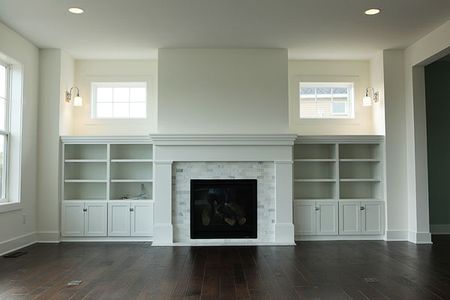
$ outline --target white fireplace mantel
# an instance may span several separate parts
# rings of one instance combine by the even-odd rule
[[[173,174],[173,164],[178,162],[274,162],[274,186],[275,212],[274,235],[270,243],[279,245],[294,244],[294,228],[292,218],[292,161],[292,146],[297,136],[290,134],[239,134],[233,135],[229,134],[205,135],[150,135],[154,145],[154,164],[155,228],[154,245],[174,245],[172,217],[172,202],[174,198],[172,194]],[[216,244],[221,241],[210,240],[212,241],[204,241],[205,244]],[[258,241],[245,240],[245,244],[257,244]],[[199,244],[198,240],[192,240],[190,244]],[[242,244],[237,240],[235,244]]]

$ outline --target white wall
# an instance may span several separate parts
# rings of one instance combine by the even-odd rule
[[[157,120],[157,60],[77,60],[75,63],[75,84],[80,90],[80,95],[83,99],[83,107],[74,107],[73,132],[76,135],[143,135],[156,132]],[[147,111],[147,120],[95,120],[91,119],[91,83],[97,81],[147,81],[148,96]]]
[[[406,121],[405,104],[404,81],[404,58],[402,50],[387,50],[382,53],[382,61],[376,63],[380,63],[383,70],[385,98],[384,96],[386,115],[386,183],[387,205],[387,240],[406,240],[408,237],[408,210],[407,183],[406,179],[407,175],[406,148]]]
[[[74,59],[70,55],[63,51],[61,51],[60,76],[60,97],[59,101],[60,105],[60,120],[59,129],[60,135],[72,135],[74,132],[74,107],[72,103],[68,103],[64,101],[65,92],[70,90],[74,84],[74,72],[75,68]]]
[[[72,118],[73,110],[72,105],[64,101],[64,92],[73,85],[74,62],[70,55],[59,49],[41,49],[39,54],[40,62],[40,93],[39,116],[38,167],[38,185],[37,228],[37,238],[41,241],[54,241],[59,239],[59,213],[60,209],[59,205],[60,175],[59,171],[60,153],[59,149],[60,145],[59,138],[60,134],[72,134]]]
[[[370,85],[375,91],[379,93],[379,103],[373,103],[372,110],[373,130],[375,134],[380,135],[385,135],[385,96],[384,83],[383,52],[381,51],[370,60]]]
[[[289,123],[291,131],[297,133],[307,135],[341,135],[364,134],[375,134],[372,116],[372,108],[362,106],[362,100],[365,90],[370,84],[370,66],[368,61],[315,61],[291,60],[289,63]],[[299,118],[299,90],[298,85],[300,81],[321,82],[354,82],[355,94],[355,119],[350,119],[303,120]]]
[[[158,131],[162,133],[265,133],[288,132],[287,55],[287,50],[283,49],[160,49],[159,54],[158,74],[159,82]]]
[[[0,23],[0,53],[12,58],[21,64],[23,68],[23,100],[22,147],[21,170],[22,177],[21,182],[21,199],[22,209],[10,212],[0,213],[0,254],[7,251],[33,241],[36,228],[36,203],[37,199],[36,195],[37,153],[37,139],[38,79],[39,54],[37,48],[18,34],[4,25]]]

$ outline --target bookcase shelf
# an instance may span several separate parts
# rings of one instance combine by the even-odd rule
[[[67,160],[107,160],[107,144],[67,144],[64,148],[64,158]]]
[[[327,161],[331,160],[331,161],[336,159],[336,144],[294,144],[294,160],[316,160],[323,161],[323,160]]]
[[[151,161],[153,156],[153,150],[151,144],[111,144],[110,155],[113,162],[119,161],[130,160],[146,160]]]

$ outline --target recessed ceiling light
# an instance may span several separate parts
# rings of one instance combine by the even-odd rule
[[[373,9],[369,9],[365,11],[365,14],[368,15],[376,15],[380,13],[381,12],[380,9],[376,8],[371,8]]]
[[[72,7],[68,9],[69,12],[75,14],[80,14],[84,13],[84,10],[80,8],[76,7]]]

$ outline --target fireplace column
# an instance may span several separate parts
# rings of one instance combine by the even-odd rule
[[[275,237],[275,242],[285,244],[294,244],[294,236],[293,213],[293,205],[292,201],[293,197],[293,161],[274,161],[275,171],[275,200],[276,204]]]
[[[171,245],[173,242],[172,210],[172,161],[154,161],[154,185],[155,213],[154,218],[155,222],[154,233],[154,245]]]

